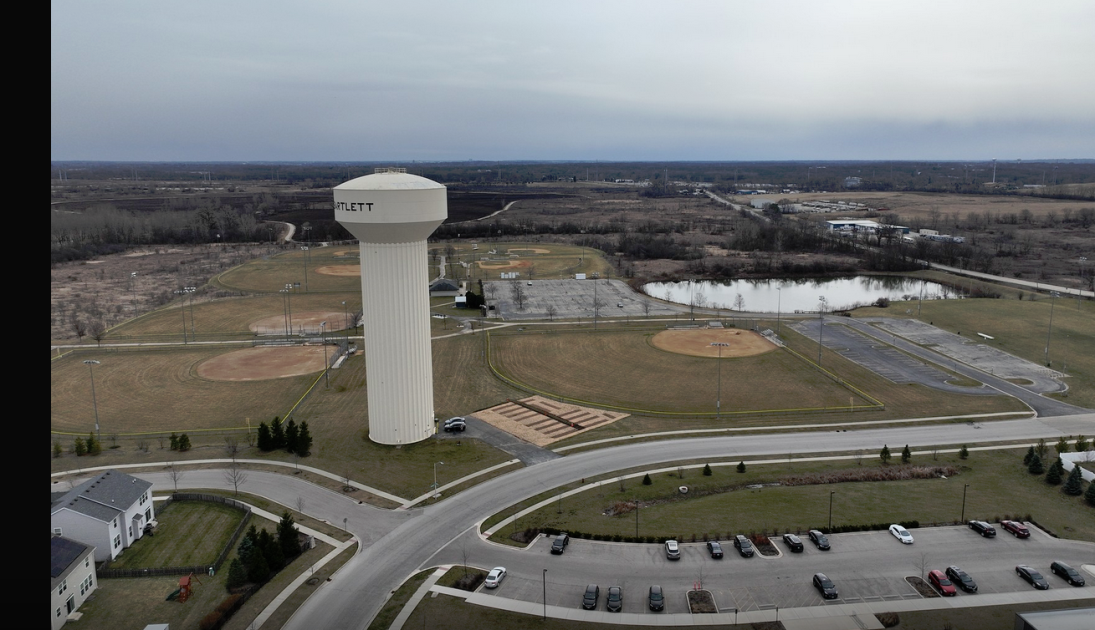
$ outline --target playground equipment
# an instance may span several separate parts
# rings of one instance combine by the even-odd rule
[[[171,593],[166,597],[166,601],[177,601],[184,604],[189,598],[193,590],[192,580],[196,580],[199,584],[203,583],[192,573],[179,579],[179,588]]]

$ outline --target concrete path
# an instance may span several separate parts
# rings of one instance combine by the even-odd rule
[[[437,568],[425,581],[404,606],[389,628],[389,630],[402,630],[403,627],[407,620],[424,597],[433,589],[439,579],[451,568],[448,564]]]

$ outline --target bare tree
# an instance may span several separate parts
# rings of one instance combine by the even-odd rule
[[[546,307],[545,311],[549,316],[549,321],[553,321],[554,317],[558,311],[557,307],[554,304],[550,303]]]
[[[526,297],[524,289],[520,282],[514,279],[511,283],[511,296],[519,311],[523,311],[525,307],[525,301]]]
[[[247,473],[242,469],[238,463],[234,462],[223,471],[223,477],[225,481],[233,486],[235,495],[238,495],[239,487],[247,480]]]
[[[183,471],[176,467],[174,463],[172,463],[167,466],[167,473],[173,484],[175,493],[178,491],[178,482],[183,478]]]
[[[641,302],[642,309],[645,317],[649,317],[651,308],[651,302],[647,299],[643,299]]]
[[[227,455],[234,460],[239,453],[239,443],[237,438],[233,436],[228,436],[224,438],[226,451]]]
[[[745,301],[743,296],[739,293],[737,293],[734,302],[734,306],[736,310],[740,312],[744,311],[745,305]]]
[[[854,458],[857,464],[858,465],[862,465],[863,455],[864,457],[864,451],[861,449],[855,451]]]
[[[931,561],[929,556],[927,552],[921,552],[919,560],[915,564],[916,567],[920,569],[920,575],[922,580],[926,574],[926,567],[930,565]]]
[[[137,442],[137,448],[141,451],[147,453],[149,450],[149,444],[148,440],[144,439],[139,439]]]
[[[299,514],[304,515],[305,501],[304,497],[298,495],[296,503],[297,510]]]

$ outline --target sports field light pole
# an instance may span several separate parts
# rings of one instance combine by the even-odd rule
[[[821,366],[822,358],[822,347],[824,324],[824,313],[828,302],[824,296],[819,296],[819,334],[818,357],[817,365]]]
[[[288,295],[290,288],[290,284],[287,283],[283,289],[278,291],[282,294],[283,300],[283,324],[285,332],[286,341],[288,341],[289,335],[289,323],[287,305]]]
[[[305,292],[308,292],[308,263],[310,256],[310,248],[306,246],[302,246],[300,249],[304,252],[304,270]]]
[[[329,389],[329,372],[328,357],[325,339],[325,328],[327,324],[326,319],[320,323],[321,333],[321,341],[324,351],[324,372],[326,383],[326,389]]]
[[[95,427],[97,438],[101,443],[101,436],[99,418],[97,410],[97,402],[94,384],[93,366],[100,365],[100,361],[91,359],[82,361],[89,367],[89,371],[91,384],[91,389],[93,401],[93,406],[95,421]]]
[[[722,348],[730,345],[726,342],[712,342],[710,345],[718,348],[717,389],[717,401],[716,406],[717,414],[717,418],[721,418],[721,356]]]
[[[1049,353],[1052,330],[1053,316],[1054,307],[1056,300],[1060,295],[1058,291],[1052,291],[1051,295],[1053,299],[1051,302],[1051,310],[1049,322],[1049,328],[1047,334],[1047,340],[1045,348],[1045,364],[1048,368],[1050,364],[1049,357]]]

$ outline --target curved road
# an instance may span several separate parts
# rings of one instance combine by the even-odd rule
[[[317,628],[366,628],[390,592],[428,561],[440,549],[494,512],[531,496],[569,482],[625,468],[685,459],[717,459],[856,450],[878,451],[885,444],[908,444],[912,447],[1013,440],[1032,441],[1042,437],[1052,442],[1062,435],[1095,434],[1095,413],[1053,418],[857,430],[698,438],[626,445],[572,455],[535,465],[482,483],[436,505],[404,512],[390,512],[355,503],[337,494],[285,476],[249,470],[245,489],[286,505],[295,505],[297,497],[305,497],[305,513],[338,524],[344,520],[348,529],[363,540],[362,551],[350,560],[328,583],[307,600],[285,627],[291,630]],[[188,471],[182,481],[188,487],[225,487],[225,481],[219,471]],[[162,490],[172,488],[166,474],[140,474]]]

